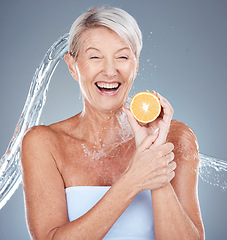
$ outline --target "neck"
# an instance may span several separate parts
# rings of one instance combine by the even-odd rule
[[[133,136],[130,126],[127,119],[124,106],[115,111],[108,111],[102,112],[95,109],[89,104],[85,104],[84,109],[80,116],[80,121],[84,138],[88,142],[95,145],[102,147],[103,144],[107,145],[117,141],[124,141],[124,138],[132,138]]]

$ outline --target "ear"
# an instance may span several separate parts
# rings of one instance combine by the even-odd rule
[[[135,78],[136,78],[139,68],[139,58],[137,58],[136,63],[136,67]]]
[[[68,66],[70,72],[73,78],[77,81],[78,81],[78,72],[77,72],[75,59],[71,55],[70,53],[66,53],[64,57],[64,59],[66,63]]]
[[[136,76],[139,69],[139,59],[137,59],[136,74]]]

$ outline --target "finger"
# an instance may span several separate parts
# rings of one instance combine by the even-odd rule
[[[164,186],[168,183],[174,178],[175,174],[175,173],[173,170],[172,172],[166,175],[157,175],[154,179],[153,177],[152,182],[149,187],[150,190],[153,190]]]
[[[157,140],[155,140],[155,142],[151,145],[150,150],[152,150],[152,152],[155,148],[155,154],[157,161],[158,159],[159,165],[160,166],[167,166],[169,162],[173,160],[174,158],[174,152],[173,154],[174,145],[171,143],[170,142],[162,144],[163,145],[158,146],[154,146]]]
[[[158,132],[155,133],[155,134],[147,136],[144,140],[140,145],[139,148],[141,151],[145,151],[145,150],[150,148],[153,143],[154,143],[157,138],[158,134]]]
[[[149,133],[152,134],[153,134],[160,129],[159,128],[157,121],[156,120],[147,124],[147,128],[149,129]]]
[[[156,159],[158,160],[154,161],[153,162],[153,163],[156,169],[167,169],[167,167],[170,163],[171,162],[174,160],[174,153],[170,150],[173,149],[168,147],[170,146],[165,147],[166,149],[159,150],[156,154],[157,158]]]
[[[164,166],[168,166],[170,163],[171,162],[174,160],[174,154],[175,153],[171,152],[169,153],[166,155],[165,155],[163,164]]]
[[[171,181],[175,176],[175,172],[174,171],[170,172],[167,176],[167,181],[170,182],[171,182]]]
[[[163,114],[163,119],[165,123],[171,122],[169,121],[171,120],[173,113],[173,109],[171,105],[167,99],[162,96],[158,93],[157,94],[158,98],[159,97],[162,108],[162,113],[160,114]]]
[[[160,128],[159,137],[158,137],[156,142],[154,143],[154,147],[155,147],[162,144],[166,141],[167,135],[168,134],[171,121],[173,113],[173,110],[169,102],[163,97],[158,93],[157,94],[158,98],[159,97],[162,108],[162,109],[161,113],[157,119],[158,127]]]
[[[160,100],[161,101],[165,104],[170,104],[168,100],[159,93],[156,93],[156,94]]]
[[[167,111],[169,111],[171,113],[173,110],[171,105],[167,99],[162,96],[158,93],[157,94],[158,98],[159,97],[161,105],[162,105],[164,112]]]
[[[175,172],[173,171],[168,172],[168,169],[164,169],[166,170],[162,170],[162,172],[159,176],[163,184],[165,184],[171,181],[175,175]]]
[[[163,144],[164,148],[165,151],[166,149],[166,154],[167,154],[173,151],[174,147],[174,144],[170,142],[165,142],[167,143]]]
[[[167,142],[158,147],[158,151],[159,151],[163,154],[160,154],[160,157],[162,157],[166,156],[166,158],[171,157],[174,157],[174,155],[173,153],[170,157],[169,154],[173,151],[174,147],[174,146],[171,142]]]
[[[171,161],[173,162],[169,163],[167,173],[169,174],[176,169],[177,165],[175,161]]]
[[[168,123],[163,122],[165,121],[160,120],[159,125],[159,136],[157,140],[154,144],[154,147],[161,145],[166,142],[167,136],[168,135],[171,121]]]
[[[157,97],[157,93],[153,90],[152,89],[152,93],[156,95]]]
[[[166,177],[176,168],[176,164],[174,161],[172,162],[167,166],[160,167],[160,166],[154,170],[153,175],[153,177],[161,176]]]

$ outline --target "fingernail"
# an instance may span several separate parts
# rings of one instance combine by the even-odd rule
[[[153,133],[154,136],[159,130],[159,128],[157,128]]]

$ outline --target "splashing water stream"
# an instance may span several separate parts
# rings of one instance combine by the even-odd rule
[[[0,160],[0,209],[2,208],[13,194],[19,185],[22,179],[21,176],[20,153],[20,147],[22,139],[26,131],[33,126],[38,125],[39,121],[46,99],[49,84],[53,73],[57,65],[68,50],[68,33],[58,39],[47,52],[36,71],[32,81],[25,105],[19,120],[12,139],[10,142],[6,152]],[[199,176],[205,181],[220,187],[225,190],[227,189],[227,162],[222,160],[211,157],[204,154],[200,154],[200,160]],[[126,123],[124,114],[117,116],[120,124],[120,128],[124,130],[122,135],[118,142],[119,145],[132,138],[131,132],[127,130],[128,128]],[[109,151],[104,151],[101,153],[95,155],[87,150],[84,145],[84,150],[89,155],[93,154],[93,158],[98,159],[100,155],[105,154]]]
[[[213,185],[220,187],[224,190],[226,190],[227,188],[227,161],[222,161],[224,160],[219,159],[200,153],[199,175],[204,181]]]

